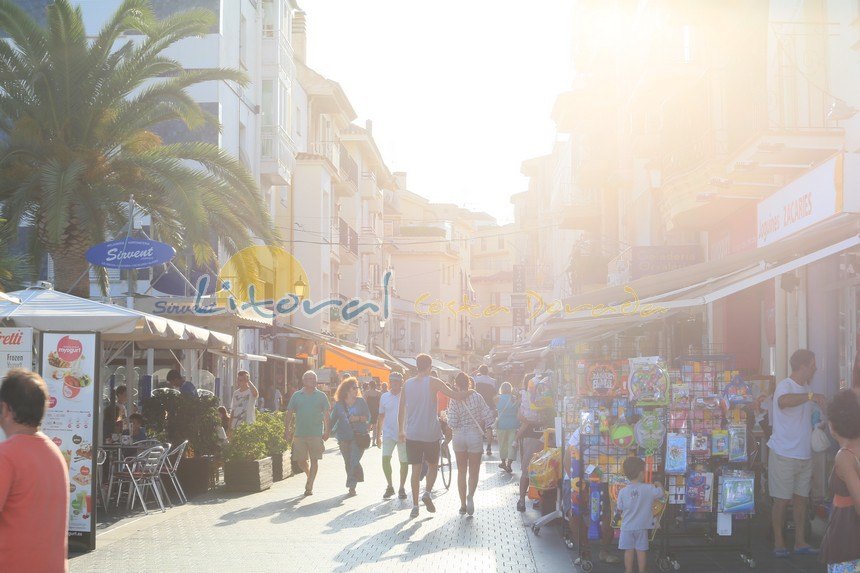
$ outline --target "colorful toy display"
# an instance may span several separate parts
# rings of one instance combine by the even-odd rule
[[[636,441],[640,447],[649,452],[653,453],[662,445],[666,432],[666,428],[656,414],[652,412],[645,412],[637,422],[634,427],[634,434]]]
[[[705,433],[694,433],[691,438],[690,453],[699,456],[709,455],[711,453],[710,442],[710,436]]]
[[[745,382],[737,371],[728,371],[724,373],[726,378],[730,378],[728,382],[724,384],[722,392],[724,398],[730,407],[752,404],[753,398],[753,394],[751,386]]]
[[[665,468],[665,474],[683,475],[687,469],[687,437],[681,434],[670,433],[667,437]]]
[[[691,401],[689,384],[681,382],[673,383],[671,392],[672,396],[672,407],[678,409],[685,409],[690,407]]]
[[[620,511],[617,510],[617,501],[619,493],[625,486],[629,484],[629,480],[625,476],[619,475],[609,475],[607,487],[609,493],[611,517],[610,526],[617,529],[621,527],[622,517]]]
[[[601,516],[604,508],[606,483],[596,483],[592,482],[590,485],[590,507],[589,518],[588,539],[593,541],[601,539]]]
[[[668,403],[670,382],[667,369],[661,358],[657,357],[639,357],[630,359],[630,372],[628,386],[628,391],[631,401],[639,405],[664,405]]]
[[[626,423],[614,424],[610,431],[610,440],[613,445],[623,448],[630,448],[634,442],[634,431],[633,427]]]

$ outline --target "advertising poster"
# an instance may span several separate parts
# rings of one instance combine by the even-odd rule
[[[96,398],[96,376],[98,361],[99,339],[97,333],[75,332],[42,332],[41,357],[42,375],[48,386],[50,398],[42,429],[59,447],[68,465],[70,482],[69,539],[70,548],[89,550],[95,549],[95,523],[96,481],[97,473],[95,464]]]
[[[0,327],[0,379],[4,378],[8,371],[17,368],[32,369],[33,347],[33,329],[28,327]],[[0,441],[5,440],[5,435],[0,428]]]

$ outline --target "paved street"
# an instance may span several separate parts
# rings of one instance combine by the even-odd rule
[[[384,488],[379,449],[370,448],[363,462],[367,482],[360,484],[358,497],[345,498],[343,462],[330,441],[313,497],[302,498],[303,477],[291,478],[262,493],[237,496],[221,493],[195,500],[189,505],[120,521],[98,534],[97,551],[71,558],[71,572],[157,571],[162,572],[233,571],[252,572],[313,571],[323,572],[374,571],[493,572],[570,571],[572,554],[564,547],[556,528],[546,528],[537,539],[528,527],[538,513],[531,510],[523,517],[515,511],[516,477],[498,471],[496,457],[484,463],[484,475],[476,500],[476,515],[471,519],[458,515],[459,501],[454,489],[446,493],[437,480],[437,512],[434,516],[423,510],[419,519],[409,519],[410,501],[382,501]]]

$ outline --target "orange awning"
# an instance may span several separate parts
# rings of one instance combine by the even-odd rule
[[[386,381],[390,369],[381,358],[368,353],[330,343],[326,343],[324,347],[324,360],[322,366],[336,369],[340,372],[344,371],[355,372],[360,376],[374,376]]]

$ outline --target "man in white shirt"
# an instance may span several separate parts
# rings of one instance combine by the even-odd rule
[[[769,441],[768,476],[769,493],[773,499],[772,523],[774,534],[774,557],[788,557],[783,531],[788,504],[792,501],[794,522],[796,530],[794,554],[815,554],[819,552],[806,542],[806,514],[811,484],[812,464],[811,460],[812,412],[813,402],[823,407],[825,399],[823,395],[813,393],[808,387],[817,369],[815,356],[810,350],[802,349],[797,351],[790,357],[791,375],[777,384],[771,409],[772,434]]]
[[[399,440],[398,431],[398,421],[400,397],[403,381],[402,373],[392,372],[389,377],[390,391],[383,394],[380,399],[379,411],[376,426],[377,446],[382,448],[382,461],[383,471],[387,481],[387,488],[383,496],[384,499],[389,499],[395,495],[392,478],[392,467],[391,463],[394,451],[396,448],[400,465],[399,499],[407,499],[405,487],[409,467],[405,442]]]
[[[478,371],[478,375],[474,376],[475,389],[484,399],[484,400],[494,414],[496,412],[495,407],[496,403],[495,399],[498,394],[498,385],[497,381],[488,375],[489,369],[487,365],[481,365]],[[493,433],[491,427],[486,433],[486,453],[488,456],[492,455],[492,447]]]
[[[238,388],[233,395],[231,405],[231,426],[233,430],[240,425],[245,423],[252,424],[256,421],[256,401],[259,396],[259,390],[250,382],[250,375],[248,371],[242,370],[237,373]]]

